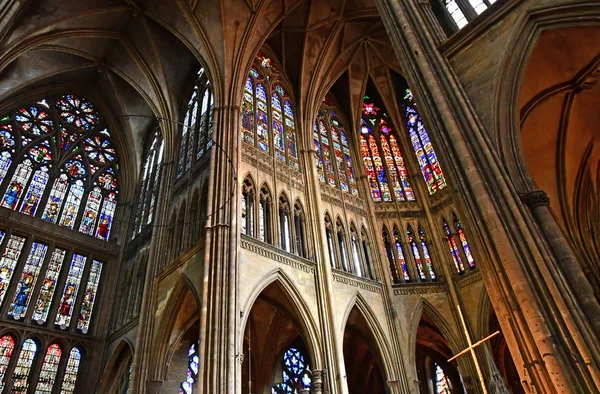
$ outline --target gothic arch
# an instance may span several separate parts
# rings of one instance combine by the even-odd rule
[[[116,384],[118,384],[118,379],[124,371],[127,365],[128,360],[133,360],[133,349],[134,347],[128,338],[121,338],[114,350],[109,358],[98,386],[98,392],[108,393],[113,391]]]
[[[247,326],[249,317],[253,307],[259,297],[268,286],[275,285],[282,291],[284,296],[291,302],[295,314],[296,322],[299,326],[304,339],[313,364],[312,369],[319,369],[323,364],[322,353],[318,328],[300,291],[286,274],[281,269],[277,269],[266,275],[254,286],[241,309],[242,315],[240,326],[244,331]],[[237,349],[243,349],[244,335],[239,335],[238,340]]]
[[[387,381],[392,381],[396,379],[397,372],[394,366],[394,357],[391,353],[391,347],[387,339],[385,332],[378,319],[370,307],[368,302],[361,293],[356,292],[351,299],[347,306],[341,321],[341,330],[340,332],[343,338],[344,332],[348,325],[350,317],[353,311],[357,311],[367,324],[369,330],[374,342],[376,355],[379,359],[382,368],[383,378]]]
[[[154,377],[159,380],[164,380],[167,375],[170,361],[174,351],[174,346],[177,346],[180,339],[187,331],[199,318],[200,299],[192,281],[185,274],[181,274],[177,282],[173,287],[171,294],[164,304],[163,315],[157,326],[156,342],[158,345],[153,352],[151,363]]]

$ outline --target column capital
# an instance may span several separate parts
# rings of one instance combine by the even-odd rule
[[[519,197],[523,203],[531,208],[535,208],[541,206],[548,206],[550,201],[548,195],[542,190],[536,190],[524,193],[519,193]]]

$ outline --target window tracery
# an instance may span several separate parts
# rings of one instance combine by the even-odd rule
[[[463,263],[455,241],[449,225],[444,218],[443,220],[443,226],[450,252],[456,269],[459,274],[461,274],[465,272]]]
[[[294,225],[295,229],[296,251],[298,255],[305,258],[308,257],[306,241],[306,219],[303,208],[299,200],[294,204]]]
[[[263,185],[260,192],[259,211],[259,239],[263,242],[272,243],[272,231],[271,227],[272,207],[272,199],[270,191],[266,185]]]
[[[347,272],[350,272],[350,268],[348,260],[346,245],[346,236],[345,231],[340,219],[336,220],[336,232],[340,257],[340,260],[342,265],[342,269]]]
[[[360,149],[370,187],[372,197],[375,202],[386,201],[415,201],[415,195],[410,184],[404,159],[401,152],[397,138],[390,125],[390,120],[383,105],[368,96],[364,96],[360,129]]]
[[[118,157],[110,132],[93,104],[83,97],[67,94],[57,97],[51,97],[20,107],[0,118],[0,190],[4,191],[1,206],[71,229],[77,228],[81,232],[102,239],[108,240],[115,212],[118,192]],[[82,213],[80,206],[86,207]]]
[[[282,360],[282,382],[278,383],[271,387],[271,394],[294,394],[302,392],[309,391],[312,385],[312,373],[310,367],[301,351],[294,347],[290,347],[284,352]]]
[[[159,190],[162,163],[164,146],[162,137],[158,126],[152,136],[148,149],[145,151],[143,161],[140,191],[140,197],[137,205],[134,223],[132,238],[141,232],[144,227],[152,223],[154,216],[155,206]]]
[[[313,139],[313,149],[317,170],[317,174],[320,181],[329,185],[340,189],[345,192],[358,196],[358,192],[356,180],[356,174],[353,163],[349,140],[344,127],[338,115],[338,111],[330,97],[326,96],[321,106],[314,124]]]
[[[242,139],[251,145],[255,146],[261,151],[273,156],[279,161],[299,170],[299,161],[297,145],[295,116],[291,97],[284,87],[284,82],[279,68],[273,64],[272,60],[259,52],[246,80],[242,101]]]
[[[213,88],[205,68],[201,68],[198,72],[193,91],[187,106],[184,118],[179,145],[179,156],[177,168],[177,179],[181,178],[212,146],[214,99]]]
[[[458,217],[453,212],[453,222],[456,230],[465,255],[470,269],[475,269],[476,265],[469,245],[467,239],[460,221]]]
[[[245,178],[242,187],[242,202],[241,200],[242,225],[241,230],[243,234],[250,236],[254,236],[254,221],[255,199],[255,195],[256,193],[253,181],[249,176]]]

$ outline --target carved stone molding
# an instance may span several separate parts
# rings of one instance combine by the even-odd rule
[[[336,282],[343,283],[351,286],[360,288],[369,291],[380,294],[382,293],[382,286],[377,283],[371,283],[371,281],[364,280],[363,278],[355,277],[354,275],[343,272],[333,272],[333,280]]]
[[[359,215],[366,216],[366,212],[364,209],[364,202],[361,198],[342,191],[334,187],[327,185],[323,183],[320,183],[321,199],[326,202],[330,203],[337,206],[341,208],[345,206],[348,210],[353,212]]]
[[[541,206],[548,206],[550,201],[550,200],[546,193],[542,190],[535,190],[533,191],[519,194],[520,198],[523,203],[531,208],[535,208]]]
[[[421,283],[419,284],[407,284],[399,285],[393,289],[395,295],[419,295],[439,293],[444,293],[446,290],[444,284],[438,283]]]
[[[308,273],[314,274],[315,270],[315,265],[314,263],[283,251],[271,245],[259,241],[255,239],[242,234],[241,239],[241,247],[249,251],[278,262]]]
[[[480,271],[476,271],[468,274],[464,277],[459,278],[456,283],[459,288],[463,288],[478,282],[482,280],[482,276]]]

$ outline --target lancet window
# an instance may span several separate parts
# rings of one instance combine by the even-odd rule
[[[260,193],[258,221],[259,221],[259,239],[264,242],[268,243],[272,243],[272,226],[271,222],[272,214],[272,197],[269,189],[265,184],[261,189]]]
[[[388,201],[415,201],[415,195],[410,184],[407,169],[401,151],[396,134],[392,129],[390,120],[382,104],[368,96],[364,96],[360,129],[360,149],[372,197],[375,202]]]
[[[371,245],[365,226],[361,230],[361,238],[363,254],[364,254],[365,264],[368,276],[371,279],[376,279],[376,277],[373,268],[371,253]]]
[[[481,14],[498,0],[432,0],[432,10],[440,20],[442,26],[447,34],[450,35],[461,29]]]
[[[303,207],[299,201],[297,201],[294,206],[294,223],[295,233],[296,247],[296,251],[298,255],[305,258],[308,257],[306,239],[306,219]]]
[[[281,248],[287,252],[291,253],[292,249],[291,240],[291,208],[288,199],[283,193],[279,198],[279,220],[280,240]]]
[[[143,165],[141,172],[141,184],[139,198],[137,205],[133,233],[133,237],[140,233],[143,228],[152,223],[154,216],[159,189],[164,146],[160,130],[157,128],[153,134],[148,149],[144,152]]]
[[[88,333],[92,321],[93,311],[100,282],[103,262],[76,252],[69,256],[66,250],[60,247],[51,247],[46,243],[35,240],[29,244],[25,237],[13,234],[2,243],[5,233],[0,230],[0,245],[2,245],[2,253],[0,259],[0,305],[8,304],[7,317],[18,321],[28,319],[41,325],[46,324],[52,307],[57,308],[54,322],[55,326],[63,330],[70,328],[75,307],[80,311],[77,318],[76,329],[83,334]],[[84,294],[78,298],[78,290],[83,280],[87,283]],[[17,281],[13,291],[8,292],[11,281]],[[48,264],[43,267],[43,263],[49,254]],[[14,277],[13,272],[20,272],[18,279]],[[61,280],[61,271],[66,277]],[[63,290],[59,294],[57,288]],[[31,297],[36,294],[36,298]]]
[[[350,235],[352,254],[352,259],[354,263],[354,270],[355,274],[361,277],[364,276],[363,271],[362,264],[362,260],[360,254],[360,249],[359,242],[360,242],[358,234],[354,225],[351,225],[350,231]]]
[[[36,393],[42,394],[46,393],[51,394],[52,392],[62,354],[61,348],[56,344],[52,344],[47,349],[41,369],[36,388]]]
[[[340,219],[338,218],[336,225],[336,231],[338,246],[338,250],[340,255],[341,267],[345,272],[350,272],[350,266],[348,260],[347,250],[346,245],[346,236],[345,231]]]
[[[181,383],[180,387],[179,394],[193,394],[193,386],[196,381],[198,372],[199,359],[198,350],[198,344],[192,344],[188,351],[188,366],[185,381]]]
[[[434,363],[435,373],[435,394],[449,394],[451,393],[449,385],[448,380],[445,373],[441,367],[438,363]]]
[[[471,250],[459,218],[453,213],[453,222],[465,255],[469,268],[472,269],[476,268],[476,264],[472,255]]]
[[[63,381],[61,389],[61,394],[70,394],[74,393],[81,361],[81,351],[76,347],[71,349],[64,374]]]
[[[339,117],[337,109],[330,98],[327,95],[321,106],[314,124],[313,139],[313,147],[318,177],[320,181],[329,185],[340,189],[345,192],[358,196],[358,192],[356,180],[357,178],[353,162],[348,135]]]
[[[194,166],[212,146],[213,122],[214,100],[213,88],[208,75],[204,68],[200,68],[198,72],[193,91],[187,105],[182,127],[179,148],[179,156],[177,168],[177,180],[181,177]]]
[[[284,352],[282,360],[282,381],[276,384],[271,387],[271,394],[288,394],[304,392],[309,392],[312,385],[312,373],[305,356],[300,350],[292,346]]]
[[[241,215],[242,213],[241,222],[241,233],[247,235],[254,236],[254,222],[255,198],[256,192],[253,181],[250,177],[246,177],[243,183],[242,188]]]
[[[273,156],[279,161],[288,165],[295,169],[299,169],[299,161],[296,132],[296,125],[292,99],[279,69],[270,58],[259,52],[246,80],[242,103],[242,140],[256,147],[261,151]]]
[[[332,268],[337,268],[337,260],[335,254],[335,250],[333,236],[334,238],[333,231],[333,225],[330,217],[327,214],[325,217],[325,225],[326,239],[328,248],[328,252]]]
[[[119,164],[115,145],[107,125],[93,104],[85,98],[69,94],[56,97],[48,97],[17,108],[0,118],[0,180],[1,206],[31,216],[108,241],[117,205]]]
[[[422,119],[417,110],[417,107],[412,92],[406,88],[403,105],[407,130],[427,187],[430,194],[432,195],[446,186],[446,181],[443,174],[434,149]]]

